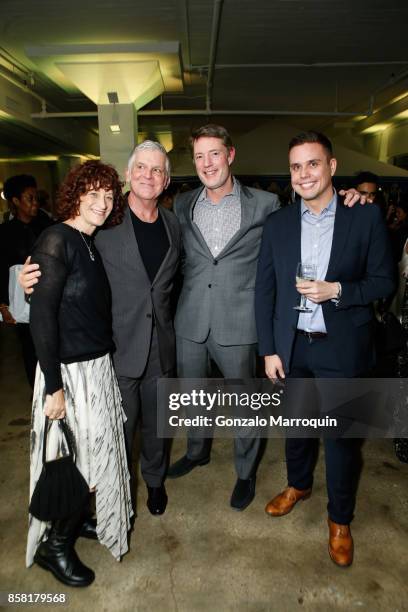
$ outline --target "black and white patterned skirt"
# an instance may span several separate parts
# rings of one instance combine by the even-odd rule
[[[61,368],[66,408],[66,421],[73,435],[76,451],[76,464],[91,489],[95,489],[95,498],[97,522],[97,533],[99,541],[106,546],[117,560],[128,551],[128,542],[127,535],[130,528],[130,518],[133,514],[130,491],[130,482],[123,429],[123,423],[126,418],[123,412],[120,393],[110,355],[106,355],[98,359],[70,364],[61,364]],[[30,499],[42,469],[42,449],[43,431],[45,423],[44,408],[46,395],[44,376],[37,364],[33,401],[30,448]],[[27,567],[32,565],[35,553],[41,541],[47,537],[51,524],[39,521],[30,514],[26,559]],[[47,460],[68,454],[66,443],[57,423],[53,422],[49,431],[47,442]]]

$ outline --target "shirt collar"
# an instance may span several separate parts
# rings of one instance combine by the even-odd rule
[[[323,209],[319,215],[315,215],[306,205],[302,197],[301,202],[301,214],[302,216],[306,213],[309,213],[315,216],[321,216],[325,215],[329,212],[334,214],[336,212],[337,202],[337,193],[333,186],[333,195],[327,206]]]
[[[223,197],[223,199],[228,197],[235,196],[236,198],[240,198],[240,189],[238,181],[236,180],[234,176],[232,178],[233,184],[231,192],[227,194]],[[209,198],[207,196],[207,192],[206,187],[203,187],[203,188],[197,200],[199,202],[205,201],[209,201]]]

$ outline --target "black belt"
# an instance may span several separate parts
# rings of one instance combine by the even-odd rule
[[[310,332],[305,330],[297,329],[297,333],[306,336],[309,340],[314,339],[319,339],[326,338],[328,334],[323,332]]]

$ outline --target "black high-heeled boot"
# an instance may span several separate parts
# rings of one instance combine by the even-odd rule
[[[93,570],[85,566],[80,560],[74,548],[75,541],[77,536],[79,524],[83,517],[83,511],[70,518],[65,520],[54,521],[47,540],[41,543],[38,548],[34,557],[34,561],[43,568],[53,573],[56,579],[67,585],[75,587],[84,587],[89,585],[94,581],[95,577]]]
[[[94,540],[98,540],[97,531],[96,533],[97,520],[93,518],[95,506],[95,494],[93,491],[89,496],[89,501],[88,505],[85,509],[83,515],[81,524],[80,524],[78,536]]]

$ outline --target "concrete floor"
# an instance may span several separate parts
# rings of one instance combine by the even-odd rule
[[[0,496],[0,591],[54,593],[67,593],[69,610],[184,612],[206,611],[217,612],[231,611],[248,612],[310,610],[322,611],[337,610],[408,611],[408,467],[395,458],[390,440],[371,441],[364,446],[364,463],[353,529],[355,545],[355,561],[350,569],[338,569],[330,560],[327,551],[326,497],[322,455],[317,468],[313,497],[284,518],[273,519],[264,514],[264,504],[285,485],[285,467],[282,441],[270,441],[258,473],[257,493],[254,502],[241,514],[229,508],[229,497],[235,481],[230,440],[215,440],[211,463],[181,479],[168,481],[169,506],[163,517],[152,517],[146,507],[146,491],[142,482],[138,492],[138,516],[129,554],[118,564],[98,542],[79,540],[77,549],[82,560],[96,571],[96,581],[87,589],[72,589],[61,585],[48,573],[36,566],[26,570],[24,565],[28,499],[28,452],[30,413],[30,396],[13,330],[0,325]],[[185,446],[179,439],[173,447],[173,458],[179,457]],[[58,606],[36,606],[50,610]]]

